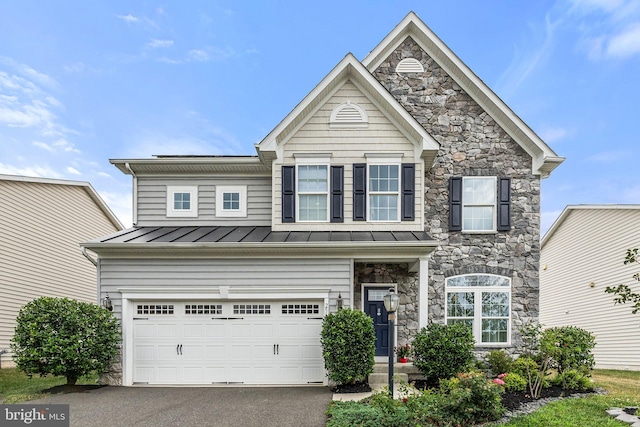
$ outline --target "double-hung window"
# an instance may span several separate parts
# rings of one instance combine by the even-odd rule
[[[198,202],[198,186],[167,186],[167,211],[166,213],[167,217],[198,217],[198,212],[197,208]]]
[[[496,201],[496,177],[464,177],[462,181],[463,185],[463,196],[462,200],[463,208],[463,231],[495,231],[495,223],[496,215],[495,211]]]
[[[369,221],[398,221],[399,215],[399,205],[400,177],[399,173],[400,165],[396,164],[369,164],[369,193]]]
[[[511,283],[508,277],[484,274],[474,274],[451,277],[446,279],[446,324],[463,323],[471,327],[477,345],[508,345],[510,341],[511,329],[510,323],[511,299]]]
[[[297,164],[297,201],[298,213],[297,217],[299,221],[320,222],[324,222],[328,220],[329,205],[329,166],[326,164]]]

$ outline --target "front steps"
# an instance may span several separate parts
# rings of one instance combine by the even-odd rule
[[[394,384],[398,384],[401,382],[408,383],[411,381],[422,378],[422,373],[410,362],[408,363],[394,363]],[[369,385],[373,391],[380,388],[388,386],[388,363],[376,363],[374,366],[374,372],[368,376]]]

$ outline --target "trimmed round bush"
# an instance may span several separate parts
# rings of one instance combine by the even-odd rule
[[[17,317],[15,332],[11,345],[17,367],[29,375],[38,374],[42,376],[49,374],[66,377],[68,385],[73,385],[80,377],[96,372],[100,373],[107,372],[118,351],[117,347],[120,337],[118,322],[112,313],[97,305],[64,298],[40,297],[22,307]]]
[[[486,357],[486,361],[489,369],[494,376],[509,372],[513,361],[512,357],[503,350],[493,350],[488,353]]]
[[[364,312],[348,309],[340,309],[335,313],[328,314],[323,320],[321,340],[325,365],[330,379],[342,384],[350,384],[365,381],[368,375],[373,372],[375,361],[375,333],[372,319]]]
[[[527,388],[528,381],[525,377],[513,372],[508,372],[502,379],[504,382],[504,386],[506,391],[523,391]]]
[[[430,384],[436,384],[438,380],[450,378],[458,373],[463,372],[474,363],[475,357],[473,352],[474,340],[471,328],[467,325],[460,323],[456,323],[449,325],[444,325],[433,323],[417,333],[412,344],[414,352],[414,364],[422,373]]]

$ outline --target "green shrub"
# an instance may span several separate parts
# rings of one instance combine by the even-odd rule
[[[400,400],[392,399],[388,392],[374,393],[368,403],[360,402],[333,402],[329,407],[326,414],[330,417],[327,423],[327,427],[411,427],[416,425],[413,423],[411,413],[407,406]]]
[[[509,372],[501,379],[505,382],[504,386],[506,391],[522,391],[526,390],[528,382],[526,378],[514,372]]]
[[[321,334],[321,341],[325,366],[328,371],[328,375],[331,380],[344,384],[350,384],[366,380],[367,376],[372,373],[375,362],[375,333],[373,323],[370,317],[363,312],[350,309],[342,309],[335,313],[331,313],[324,317]]]
[[[487,364],[489,369],[494,376],[505,373],[509,372],[513,361],[512,357],[503,350],[493,350],[487,354],[486,359]]]
[[[460,373],[454,378],[440,381],[444,404],[443,411],[448,415],[448,419],[456,425],[470,425],[482,422],[497,420],[504,412],[500,396],[503,388],[487,379],[483,373]]]
[[[565,326],[563,327],[555,327],[544,330],[541,335],[541,343],[547,345],[544,347],[549,349],[551,359],[552,359],[551,365],[556,368],[559,373],[574,369],[587,373],[593,368],[595,362],[592,352],[595,345],[595,338],[592,334],[585,330],[574,326]]]
[[[429,383],[435,383],[439,380],[449,378],[460,372],[464,371],[473,364],[475,357],[473,352],[474,340],[471,328],[467,325],[460,323],[449,325],[444,325],[432,323],[428,327],[421,330],[416,334],[412,346],[414,350],[414,364],[422,373]]]
[[[17,367],[28,374],[65,376],[69,385],[74,385],[79,377],[96,372],[100,373],[107,372],[118,351],[117,346],[120,339],[119,325],[113,314],[99,306],[66,298],[41,297],[30,302],[21,308],[16,320],[15,332],[11,345]]]
[[[580,391],[585,390],[593,390],[593,385],[590,377],[580,370],[574,369],[570,369],[558,374],[551,380],[552,384],[560,386],[565,390],[576,390]]]
[[[514,373],[526,379],[530,373],[536,372],[539,367],[538,363],[530,357],[526,356],[521,356],[512,362],[510,373]]]

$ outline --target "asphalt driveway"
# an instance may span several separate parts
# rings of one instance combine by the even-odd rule
[[[28,402],[50,404],[63,403],[70,404],[70,425],[78,427],[110,426],[137,427],[149,426],[158,427],[180,426],[249,427],[255,426],[302,427],[326,426],[325,411],[332,398],[332,394],[327,387],[310,386],[305,387],[105,387],[79,393],[53,395],[44,399]]]

